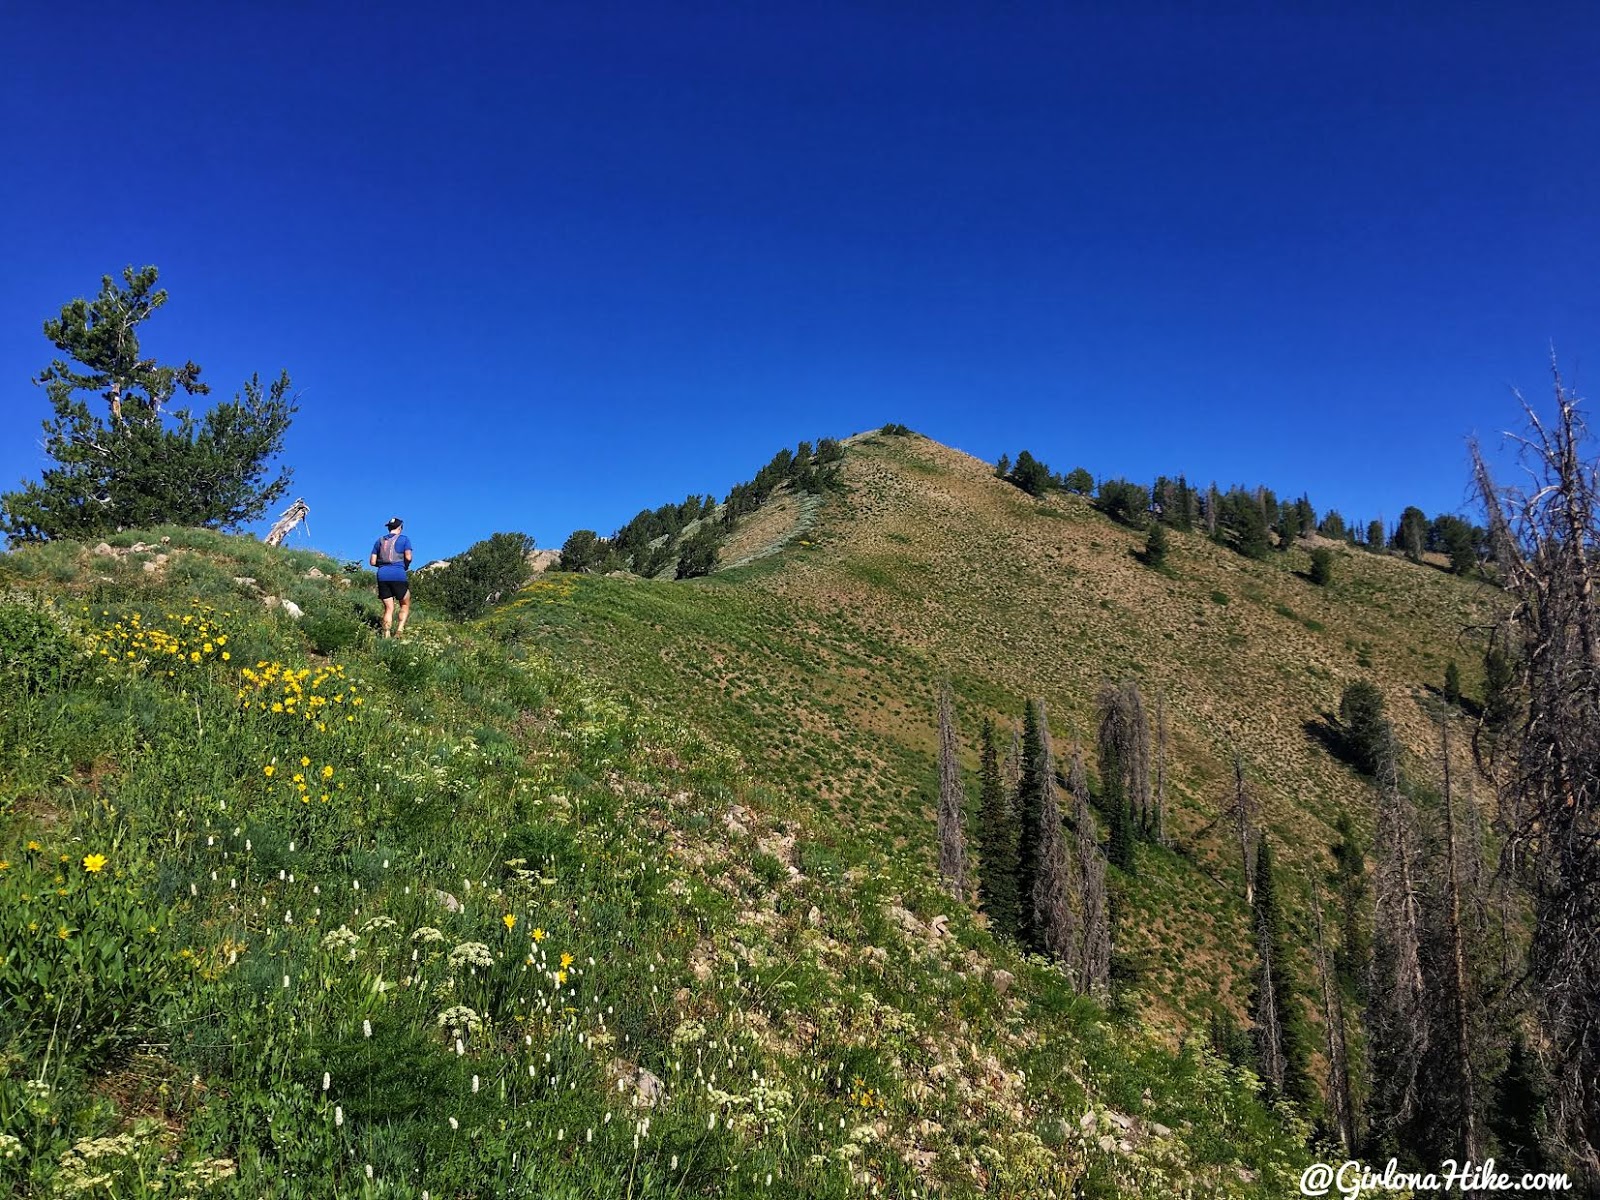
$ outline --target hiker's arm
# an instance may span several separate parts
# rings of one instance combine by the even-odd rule
[[[369,555],[369,565],[375,567],[379,566],[377,554],[375,552]]]

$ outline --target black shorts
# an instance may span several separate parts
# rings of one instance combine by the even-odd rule
[[[408,580],[379,580],[377,585],[379,600],[389,599],[404,600],[408,593]]]

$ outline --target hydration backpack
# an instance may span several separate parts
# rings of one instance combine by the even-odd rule
[[[377,554],[379,565],[392,565],[403,562],[403,554],[396,550],[396,544],[401,534],[397,533],[390,533],[380,539]]]

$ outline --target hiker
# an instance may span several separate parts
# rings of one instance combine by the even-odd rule
[[[393,517],[386,524],[387,533],[376,542],[369,557],[369,563],[377,569],[378,595],[383,604],[383,618],[382,637],[391,637],[391,626],[395,613],[395,601],[399,600],[399,618],[395,634],[403,634],[409,613],[410,602],[407,569],[412,559],[412,549],[410,541],[403,531],[403,523],[399,517]]]

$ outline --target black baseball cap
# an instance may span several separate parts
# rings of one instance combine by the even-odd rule
[[[403,525],[402,520],[398,517],[391,517],[385,527],[391,531]]]

